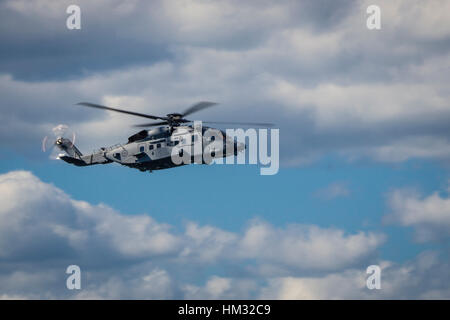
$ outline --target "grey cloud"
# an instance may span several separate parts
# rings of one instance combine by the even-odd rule
[[[180,48],[195,47],[205,51],[210,48],[235,51],[242,54],[263,47],[267,41],[275,41],[293,30],[304,30],[319,40],[330,35],[337,36],[339,51],[330,50],[334,44],[317,54],[319,63],[302,63],[302,50],[309,51],[312,43],[300,41],[298,49],[280,46],[274,48],[279,51],[271,53],[276,64],[255,67],[282,71],[284,76],[292,76],[305,83],[316,83],[325,79],[340,82],[393,79],[392,71],[397,71],[410,64],[419,64],[432,56],[446,54],[449,48],[447,24],[439,18],[442,31],[439,37],[433,37],[432,30],[425,33],[418,31],[431,21],[429,14],[417,20],[415,27],[409,27],[411,16],[417,14],[417,3],[403,7],[401,1],[385,1],[379,4],[383,9],[383,25],[387,32],[369,33],[365,26],[365,8],[370,4],[365,1],[319,1],[245,2],[238,1],[216,2],[194,1],[187,4],[180,1],[135,1],[125,4],[116,0],[96,2],[86,1],[76,1],[82,10],[82,30],[70,31],[65,28],[66,7],[74,1],[61,1],[57,4],[43,0],[32,4],[22,1],[2,1],[0,37],[5,49],[0,56],[0,71],[13,74],[16,78],[37,81],[44,79],[74,79],[95,72],[140,65],[148,65],[159,61],[176,59],[173,54]],[[435,1],[428,7],[437,7],[439,2]],[[399,10],[405,18],[394,16]],[[295,56],[288,56],[294,50]]]
[[[1,25],[0,40],[4,45],[0,58],[0,70],[4,73],[10,73],[16,78],[31,81],[70,79],[78,79],[93,72],[135,65],[150,64],[168,56],[167,44],[162,44],[155,31],[159,29],[154,23],[155,11],[147,10],[141,10],[132,7],[128,10],[118,1],[97,2],[83,1],[63,1],[57,2],[41,1],[33,3],[22,1],[4,1],[0,4],[1,8],[0,21]],[[78,4],[82,9],[82,30],[67,30],[66,25],[66,8],[72,4]],[[144,26],[140,33],[145,34],[149,37],[141,38],[134,36],[133,30],[123,34],[122,28],[127,27],[131,30],[136,21],[149,21],[149,26]],[[147,7],[146,3],[142,1],[141,5]],[[153,15],[147,16],[146,12]]]
[[[45,50],[41,55],[53,61],[63,61],[68,52],[85,53],[84,59],[99,67],[86,66],[84,75],[68,81],[64,66],[54,66],[51,70],[60,69],[64,81],[48,81],[44,76],[32,83],[18,80],[12,60],[23,56],[9,52],[4,63],[11,66],[0,79],[2,123],[0,136],[2,145],[36,157],[30,150],[58,123],[69,123],[79,135],[81,147],[89,149],[122,141],[134,132],[127,125],[136,120],[87,110],[80,110],[69,106],[81,100],[115,104],[148,112],[163,113],[180,110],[195,101],[207,99],[223,103],[217,109],[205,111],[200,117],[205,120],[273,121],[281,128],[281,159],[284,164],[295,165],[309,163],[327,154],[337,154],[351,160],[364,159],[387,162],[397,162],[412,158],[448,160],[449,133],[447,124],[450,117],[447,103],[450,92],[445,85],[449,78],[441,69],[449,63],[449,23],[438,7],[449,5],[444,1],[425,2],[388,1],[380,3],[383,14],[383,30],[372,32],[365,28],[365,8],[368,2],[318,2],[312,1],[271,3],[251,2],[238,6],[233,2],[211,3],[193,1],[190,7],[183,7],[177,2],[133,2],[125,7],[113,1],[94,4],[83,3],[89,35],[80,36],[86,43],[71,41],[67,31],[55,27],[64,2],[53,9],[43,1],[28,7],[21,2],[3,2],[9,15],[42,21],[42,28],[31,31],[32,22],[2,32],[8,37],[21,39],[21,43],[43,38],[54,46],[62,42],[61,50]],[[134,47],[151,58],[141,61],[135,60]],[[32,51],[23,49],[25,59],[33,59]],[[151,52],[166,52],[153,60]],[[97,18],[94,27],[89,24],[93,15]],[[67,45],[77,47],[73,49],[62,49]],[[109,53],[105,56],[95,46]],[[41,72],[26,68],[36,75]],[[151,49],[141,51],[141,45]],[[31,62],[38,67],[42,64]]]

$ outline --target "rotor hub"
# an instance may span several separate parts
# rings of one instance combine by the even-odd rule
[[[179,113],[172,113],[165,115],[172,120],[181,120],[183,117],[183,115]]]

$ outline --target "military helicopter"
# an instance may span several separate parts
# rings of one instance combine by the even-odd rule
[[[52,130],[56,138],[52,142],[46,135],[42,144],[43,151],[47,151],[51,145],[55,146],[53,153],[55,158],[77,166],[88,166],[100,164],[118,163],[125,166],[143,171],[150,171],[171,168],[195,162],[193,161],[179,163],[173,162],[173,151],[176,147],[182,157],[184,150],[193,150],[197,139],[201,139],[201,153],[209,152],[212,158],[235,156],[246,149],[246,145],[229,136],[222,130],[205,126],[202,126],[201,133],[196,131],[193,124],[195,122],[184,117],[218,104],[206,101],[201,101],[191,106],[181,113],[170,113],[165,116],[157,116],[120,109],[87,102],[81,102],[76,105],[117,112],[159,121],[135,125],[134,127],[148,128],[156,127],[150,130],[145,129],[138,132],[129,137],[126,143],[101,148],[90,154],[83,155],[75,145],[75,134],[67,135],[68,126],[64,125],[59,125]],[[270,123],[220,122],[208,122],[201,123],[217,124],[272,126]],[[214,149],[216,144],[212,136],[222,138],[221,150]],[[214,133],[207,139],[203,135],[206,131]],[[196,155],[193,151],[189,156],[192,161]],[[208,164],[212,161],[206,162],[202,160],[201,164]]]

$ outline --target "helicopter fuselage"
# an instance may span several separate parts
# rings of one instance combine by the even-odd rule
[[[150,171],[170,168],[191,163],[197,158],[207,152],[215,158],[232,156],[245,149],[245,145],[227,137],[223,131],[214,128],[204,127],[200,133],[191,126],[179,126],[173,127],[167,126],[163,126],[150,130],[143,130],[128,138],[128,142],[124,144],[119,144],[106,148],[102,148],[88,155],[69,156],[65,155],[61,156],[60,159],[78,166],[85,166],[99,164],[106,164],[115,162],[125,166],[138,169],[142,171]],[[186,149],[192,161],[180,163],[175,163],[172,158],[174,150]],[[219,145],[222,150],[217,150],[217,144],[212,143],[211,139],[202,135],[206,130],[223,138],[223,143]],[[194,144],[201,140],[201,149],[194,148]],[[65,151],[70,150],[70,146],[65,146]]]

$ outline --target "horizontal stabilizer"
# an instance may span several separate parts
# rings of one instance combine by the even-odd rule
[[[73,165],[80,166],[87,166],[88,164],[84,161],[77,158],[75,158],[68,156],[61,156],[58,158],[68,163],[75,164]]]

